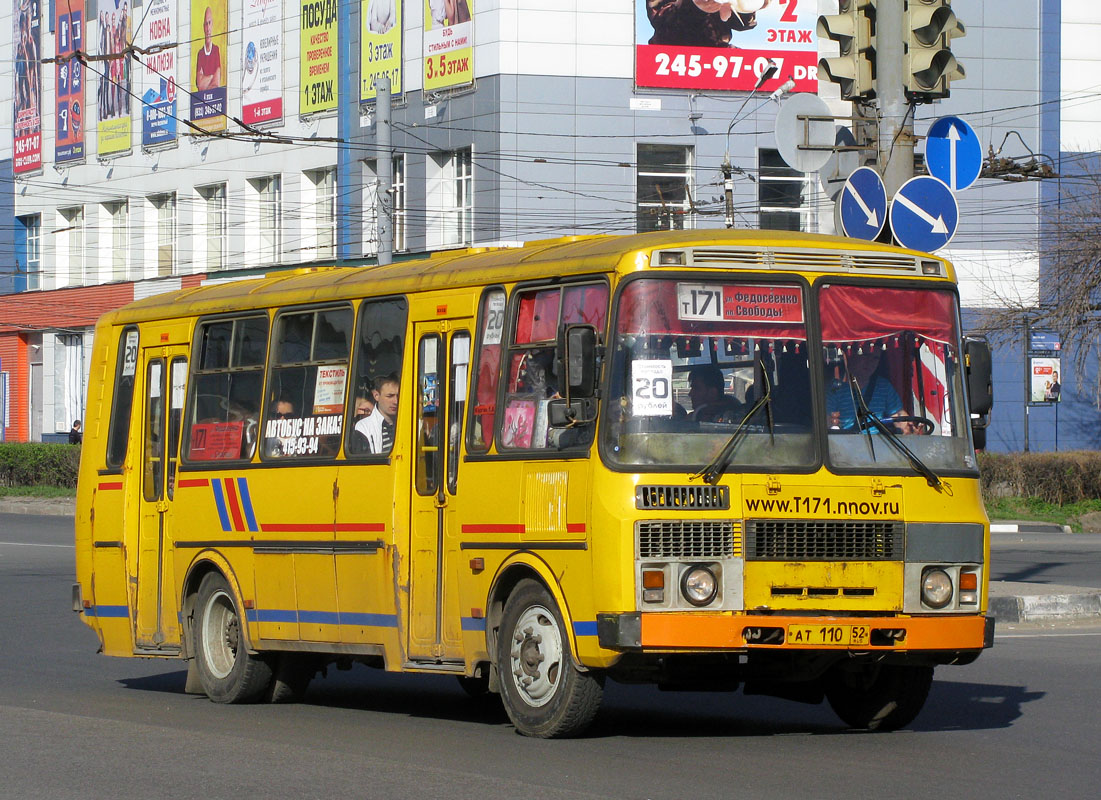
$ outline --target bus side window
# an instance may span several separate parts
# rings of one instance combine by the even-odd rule
[[[263,458],[314,457],[335,457],[339,449],[346,398],[353,322],[353,311],[348,305],[314,310],[283,312],[277,316],[273,350],[276,354],[269,377],[263,434],[264,445],[262,454]]]
[[[114,397],[110,422],[106,460],[107,466],[113,468],[121,467],[125,459],[129,437],[132,405],[138,354],[139,336],[136,328],[126,328],[121,335],[117,364]]]
[[[472,405],[469,436],[467,447],[470,452],[486,452],[493,443],[503,333],[506,315],[506,295],[503,289],[493,288],[484,291],[480,319],[477,363],[475,374],[474,401]]]
[[[259,430],[259,416],[268,333],[268,319],[264,314],[241,318],[215,320],[199,324],[196,337],[193,377],[187,413],[188,425],[184,440],[184,459],[192,462],[250,460],[255,453]]]
[[[353,388],[347,411],[347,422],[345,426],[345,454],[352,457],[383,456],[389,453],[393,446],[407,316],[407,303],[403,296],[364,301],[360,308],[357,328],[355,362],[351,383]]]

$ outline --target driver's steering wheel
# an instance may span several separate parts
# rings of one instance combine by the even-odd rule
[[[931,435],[935,428],[935,423],[931,420],[925,417],[908,415],[901,415],[888,418],[882,420],[883,424],[892,425],[899,423],[914,423],[922,426],[923,430],[919,431],[919,435]]]

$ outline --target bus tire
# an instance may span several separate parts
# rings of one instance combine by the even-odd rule
[[[255,701],[271,685],[273,674],[267,658],[248,653],[240,614],[228,582],[220,573],[212,572],[203,578],[198,591],[194,624],[192,632],[196,665],[203,690],[212,701],[220,703],[241,703]]]
[[[519,733],[536,738],[565,738],[579,735],[589,726],[599,707],[602,697],[602,677],[576,669],[571,655],[569,637],[554,599],[541,584],[533,580],[523,580],[516,586],[506,603],[496,644],[502,701],[508,715]]]
[[[860,670],[835,670],[827,679],[825,690],[826,698],[834,711],[844,722],[854,728],[876,731],[891,731],[900,729],[914,720],[924,705],[932,684],[933,666],[875,664]]]

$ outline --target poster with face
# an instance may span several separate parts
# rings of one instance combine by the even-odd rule
[[[760,88],[768,93],[791,78],[796,92],[817,93],[818,42],[816,32],[818,5],[800,0],[636,0],[636,86],[721,91],[751,91],[771,61],[780,64],[775,75]]]
[[[1030,401],[1034,403],[1044,403],[1059,402],[1061,398],[1061,359],[1057,357],[1031,357],[1030,362],[1031,372],[1030,395]]]
[[[42,165],[41,142],[41,104],[42,94],[40,64],[41,53],[39,7],[38,0],[16,0],[14,10],[15,75],[14,122],[14,173],[21,174],[40,169]]]
[[[177,34],[177,0],[147,0],[146,7],[136,36],[144,49],[154,51],[140,54],[141,69],[142,131],[142,146],[147,148],[175,143],[177,133],[176,116],[176,49],[168,45],[175,42]]]
[[[403,92],[403,5],[402,0],[361,0],[361,101],[373,100],[376,96],[375,85],[376,78],[383,75],[389,77],[391,96],[400,96]]]
[[[227,128],[226,87],[228,38],[227,34],[228,0],[193,0],[191,7],[191,121],[205,131],[221,131]]]
[[[282,4],[277,0],[245,0],[243,11],[244,52],[242,56],[241,75],[242,121],[250,125],[280,124],[283,119],[283,65],[282,61],[283,35]]]
[[[473,82],[473,47],[472,0],[424,0],[423,58],[424,72],[424,90],[430,91],[465,85]]]
[[[103,156],[128,151],[131,147],[131,125],[130,108],[131,86],[131,60],[125,55],[131,42],[131,24],[129,0],[105,0],[98,5],[99,54],[110,57],[99,62],[97,101],[98,117],[98,153]]]
[[[75,53],[86,51],[84,36],[86,18],[84,0],[67,0],[55,4],[55,24],[57,55],[55,71],[57,109],[56,114],[55,163],[60,164],[83,161],[85,155],[85,100],[84,81],[88,73],[82,61],[75,57]]]

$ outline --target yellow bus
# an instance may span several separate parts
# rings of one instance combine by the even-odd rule
[[[296,699],[325,664],[359,662],[393,671],[452,674],[472,693],[497,692],[518,732],[539,737],[577,735],[592,721],[607,679],[681,689],[724,688],[830,705],[852,727],[888,730],[908,724],[922,708],[937,665],[969,663],[993,642],[993,620],[986,615],[989,527],[980,498],[970,416],[988,409],[988,358],[969,371],[952,266],[936,256],[853,240],[786,232],[714,230],[561,238],[515,248],[458,250],[387,266],[304,269],[152,296],[103,317],[96,328],[77,504],[74,606],[109,655],[184,659],[187,689],[220,703]]]

